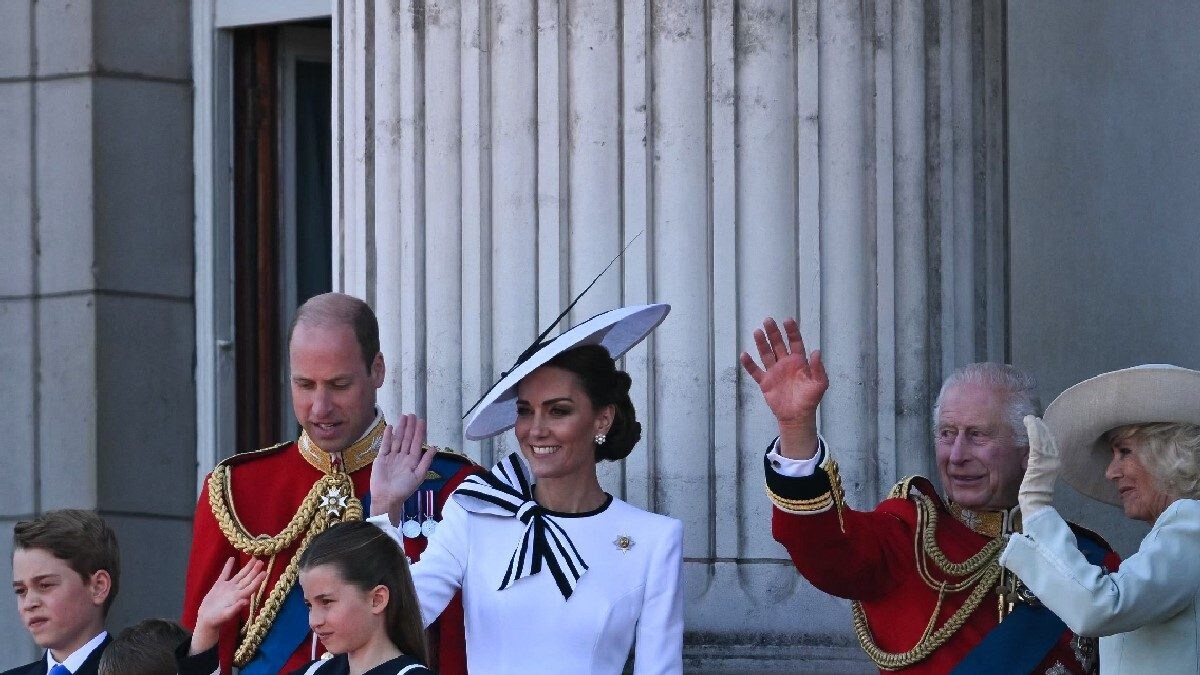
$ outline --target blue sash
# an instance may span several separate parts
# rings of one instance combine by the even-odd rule
[[[1056,645],[1067,628],[1059,618],[1044,606],[1033,607],[1024,603],[1017,603],[1013,611],[970,652],[961,660],[951,673],[955,675],[1007,675],[1013,673],[1030,673]],[[1079,550],[1092,565],[1101,565],[1108,551],[1092,539],[1076,534]]]
[[[308,609],[304,602],[302,588],[297,584],[289,591],[275,619],[254,656],[240,671],[241,675],[277,675],[283,668],[285,663],[310,636],[310,630],[308,620]],[[370,505],[370,494],[364,494],[361,498],[364,513],[369,513]]]

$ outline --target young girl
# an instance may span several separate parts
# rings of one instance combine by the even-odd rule
[[[364,522],[338,523],[314,538],[298,561],[300,582],[309,611],[309,625],[332,657],[314,661],[289,675],[433,675],[423,664],[427,657],[424,633],[407,561],[399,546],[379,528]],[[216,644],[221,625],[235,618],[265,577],[263,562],[254,560],[234,575],[232,558],[217,581],[202,601],[186,659],[178,660],[181,675],[211,673],[216,666]]]
[[[433,675],[423,664],[427,658],[425,638],[417,601],[406,558],[396,543],[372,524],[362,522],[348,522],[334,525],[314,539],[299,560],[299,578],[310,613],[309,624],[326,649],[337,656],[329,660],[317,661],[292,675]]]

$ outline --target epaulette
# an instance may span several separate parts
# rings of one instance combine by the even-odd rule
[[[252,451],[241,452],[226,458],[218,463],[218,466],[224,466],[228,467],[243,463],[251,460],[273,455],[283,451],[292,441],[286,441],[264,448]]]
[[[449,480],[466,468],[482,468],[478,464],[465,455],[455,451],[440,447],[428,471],[420,489],[427,489],[439,490],[445,482]]]
[[[936,491],[931,481],[923,476],[917,475],[911,475],[906,477],[894,485],[888,495],[888,499],[900,498],[901,499],[912,499],[915,493],[931,498],[940,504],[941,500]]]

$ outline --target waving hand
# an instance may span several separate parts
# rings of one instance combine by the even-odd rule
[[[762,367],[746,351],[741,354],[740,361],[747,373],[759,386],[765,401],[778,421],[780,429],[780,451],[785,456],[800,459],[810,458],[815,454],[817,441],[816,411],[829,384],[819,350],[814,350],[811,355],[806,354],[804,343],[796,319],[790,318],[784,321],[785,338],[774,318],[766,318],[762,329],[755,329],[754,338]]]

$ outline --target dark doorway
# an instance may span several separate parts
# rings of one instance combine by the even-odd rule
[[[233,86],[234,118],[234,211],[233,246],[235,302],[234,314],[237,448],[244,452],[296,437],[296,423],[292,415],[287,386],[286,332],[298,304],[313,296],[331,290],[331,81],[328,22],[321,24],[262,26],[234,32]]]

